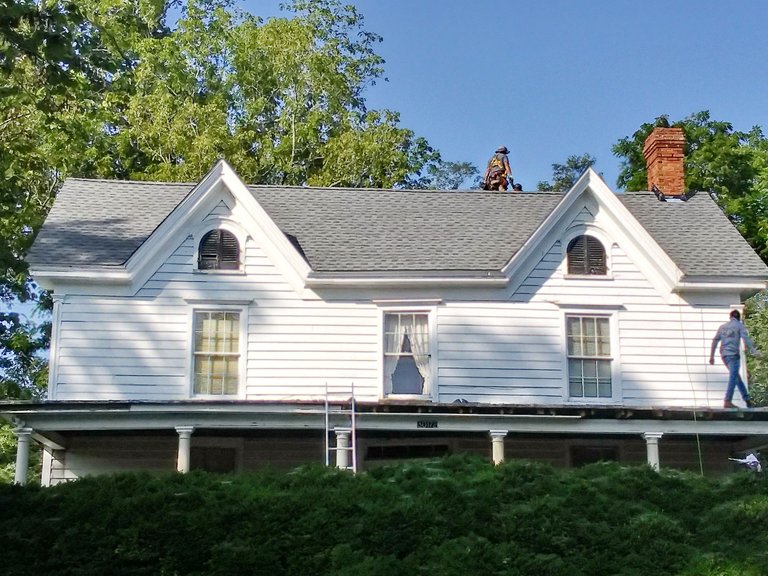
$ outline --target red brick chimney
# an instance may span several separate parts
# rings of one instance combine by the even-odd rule
[[[684,170],[684,160],[685,136],[682,128],[674,127],[670,128],[656,127],[647,138],[644,144],[643,152],[647,167],[648,189],[652,190],[654,186],[666,196],[681,196],[685,193]]]

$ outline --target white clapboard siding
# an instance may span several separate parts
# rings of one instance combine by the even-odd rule
[[[542,403],[562,401],[562,352],[560,338],[560,317],[551,307],[538,305],[529,306],[508,302],[492,303],[450,303],[439,308],[437,327],[438,369],[439,394],[441,401],[452,401],[459,398],[474,402],[501,403]]]

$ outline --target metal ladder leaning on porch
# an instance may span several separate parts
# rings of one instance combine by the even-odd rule
[[[325,391],[325,466],[331,466],[331,454],[343,451],[347,453],[347,465],[342,467],[357,473],[356,419],[356,402],[354,392],[354,382],[347,388],[329,386],[326,382]],[[348,432],[348,446],[338,446],[338,435],[332,444],[331,439],[331,434],[335,434],[336,430]],[[348,425],[342,427],[332,426],[331,417],[337,415],[346,416]]]

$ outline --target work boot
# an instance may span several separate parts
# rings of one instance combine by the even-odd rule
[[[750,398],[747,398],[744,400],[747,408],[753,408],[754,406],[754,405]]]
[[[736,408],[738,407],[734,405],[732,401],[726,400],[724,402],[724,408]]]

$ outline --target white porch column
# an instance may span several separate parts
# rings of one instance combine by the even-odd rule
[[[15,468],[15,476],[14,481],[16,484],[25,485],[28,479],[29,452],[32,430],[32,428],[20,427],[12,430],[17,440],[17,448]]]
[[[504,440],[508,433],[508,430],[490,430],[489,432],[492,442],[492,457],[494,465],[500,465],[504,460]]]
[[[334,431],[336,438],[336,467],[342,469],[349,469],[350,438],[351,430],[348,428],[335,428]]]
[[[181,473],[185,473],[189,472],[190,466],[191,440],[191,436],[195,429],[194,426],[177,426],[175,429],[179,436],[177,463],[177,471]]]
[[[648,432],[642,433],[647,445],[647,462],[653,469],[658,471],[660,467],[659,448],[659,440],[664,434],[660,432]]]

